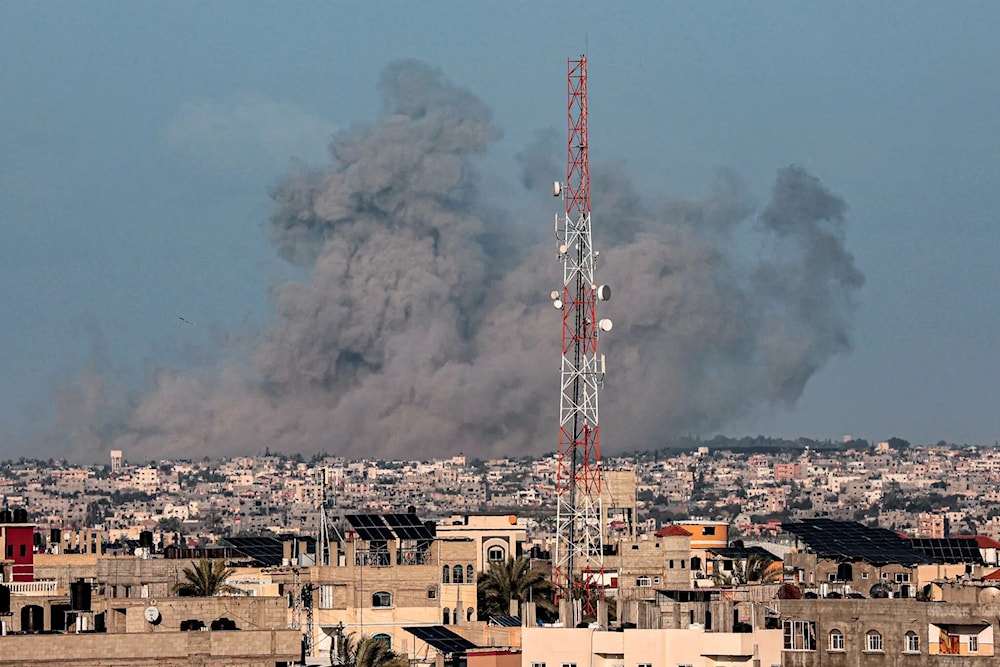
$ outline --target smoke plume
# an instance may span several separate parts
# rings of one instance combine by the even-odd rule
[[[553,239],[526,232],[513,214],[487,207],[473,165],[501,135],[486,105],[435,70],[415,61],[391,65],[381,79],[383,110],[376,122],[342,131],[330,145],[331,164],[320,170],[301,168],[274,186],[270,237],[279,255],[309,271],[309,281],[283,283],[274,292],[275,318],[246,362],[181,372],[161,370],[101,450],[120,447],[132,455],[194,457],[270,450],[413,458],[458,451],[477,457],[550,451],[556,447],[560,316],[546,296],[562,280]],[[609,372],[601,407],[605,451],[657,446],[663,434],[709,430],[760,406],[794,404],[811,376],[833,356],[848,349],[853,296],[864,282],[842,238],[845,203],[797,166],[779,171],[769,202],[756,209],[738,177],[724,173],[703,199],[659,202],[639,195],[622,166],[594,166],[595,243],[602,252],[598,273],[615,291],[602,313],[615,319],[615,329],[602,340]],[[529,184],[554,159],[541,153],[549,139],[542,133],[519,157]],[[547,212],[520,216],[547,233],[555,202],[549,196]],[[753,257],[745,248],[747,237],[761,246]]]

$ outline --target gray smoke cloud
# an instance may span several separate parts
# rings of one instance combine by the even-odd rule
[[[509,213],[487,206],[474,168],[475,160],[502,136],[487,106],[425,64],[409,61],[391,65],[381,79],[384,107],[378,121],[341,132],[330,145],[331,165],[321,169],[299,168],[272,189],[271,241],[282,257],[309,270],[309,281],[283,283],[274,290],[275,319],[247,360],[182,372],[161,370],[100,449],[123,448],[132,455],[194,457],[270,450],[413,458],[459,451],[478,457],[550,451],[556,448],[560,317],[546,296],[562,280],[553,240],[530,233]],[[594,168],[595,242],[602,252],[599,275],[614,288],[614,298],[601,313],[615,319],[615,330],[601,341],[610,370],[601,404],[605,451],[657,446],[663,434],[709,430],[760,406],[794,404],[811,376],[832,357],[848,349],[853,296],[864,280],[844,246],[844,202],[797,166],[779,171],[769,202],[757,209],[737,176],[723,173],[703,199],[653,202],[638,193],[621,164]],[[554,162],[542,150],[551,137],[542,133],[519,157],[529,184]],[[537,216],[539,232],[550,230],[552,210]],[[744,244],[749,236],[763,249],[750,255]]]

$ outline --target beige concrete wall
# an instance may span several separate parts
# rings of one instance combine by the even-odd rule
[[[72,665],[76,667],[124,667],[128,666],[185,667],[193,666],[230,667],[273,667],[276,661],[295,661],[299,655],[300,633],[290,630],[260,630],[256,631],[180,632],[161,633],[154,642],[146,635],[87,634],[69,635],[27,635],[2,637],[1,667],[23,667],[42,665]]]
[[[673,667],[684,664],[703,666],[741,664],[749,665],[754,657],[759,658],[761,666],[781,665],[781,630],[760,631],[753,633],[718,633],[695,630],[664,629],[660,630],[626,630],[622,632],[612,632],[589,629],[561,628],[523,628],[522,665],[528,667],[533,663],[544,663],[549,667],[570,663],[579,666],[610,667],[615,664],[634,665],[647,663],[655,667]]]

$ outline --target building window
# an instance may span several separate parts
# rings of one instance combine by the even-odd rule
[[[913,631],[908,631],[905,636],[905,651],[908,653],[918,653],[920,650],[919,636]]]
[[[442,569],[442,582],[446,584],[450,583],[450,571],[451,573],[450,566],[444,565]]]
[[[20,557],[23,557],[22,558],[26,556],[26,545],[21,543],[20,548]]]
[[[488,561],[493,562],[499,562],[505,560],[505,550],[501,547],[497,546],[493,546],[488,549],[487,556]]]
[[[861,574],[861,578],[863,579],[867,579],[869,578],[869,574],[868,572],[864,572]]]
[[[636,587],[651,587],[652,583],[650,578],[646,576],[636,578]]]
[[[466,583],[475,583],[476,578],[475,575],[475,568],[470,563],[466,568]]]
[[[453,583],[458,584],[462,584],[463,580],[464,568],[460,565],[455,565],[453,568]]]
[[[707,526],[703,528],[703,536],[714,536],[716,533],[716,528],[713,526]]]
[[[638,663],[637,667],[652,667],[652,663]]]
[[[372,636],[372,640],[383,641],[387,646],[387,648],[392,649],[392,639],[391,635],[384,633],[379,633]]]
[[[881,634],[873,630],[866,633],[866,641],[865,648],[866,652],[883,652],[883,638]]]
[[[669,569],[673,569],[674,567],[674,561],[669,559],[668,564]]]
[[[910,574],[907,572],[896,572],[895,575],[895,583],[910,583]]]
[[[472,607],[468,607],[466,613],[466,620],[471,623],[474,619],[475,615],[475,609]]]
[[[321,584],[319,587],[319,607],[322,609],[332,609],[334,606],[334,586],[331,584]]]
[[[443,610],[443,625],[450,625],[451,621],[450,609],[446,607]]]
[[[970,635],[968,643],[968,649],[970,653],[978,652],[978,636],[974,635]]]
[[[561,667],[577,667],[576,663],[563,663],[562,662]]]
[[[392,605],[392,597],[389,592],[381,591],[373,594],[372,599],[372,607],[377,608],[390,608]]]
[[[829,639],[829,651],[845,651],[845,639],[843,634],[839,629],[835,629],[830,632]]]
[[[546,663],[544,662],[532,662],[530,667],[546,667]]]
[[[686,559],[681,559],[680,562],[680,568],[682,569],[686,569]]]
[[[816,648],[815,635],[815,622],[811,621],[800,621],[786,620],[783,624],[783,646],[784,650],[804,651],[814,651]]]
[[[437,598],[437,590],[436,586],[432,586],[428,588],[427,594],[427,598],[432,600]]]

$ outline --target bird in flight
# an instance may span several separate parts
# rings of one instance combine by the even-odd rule
[[[194,326],[196,324],[194,324],[187,320],[183,317],[179,316],[178,319],[185,324]]]

